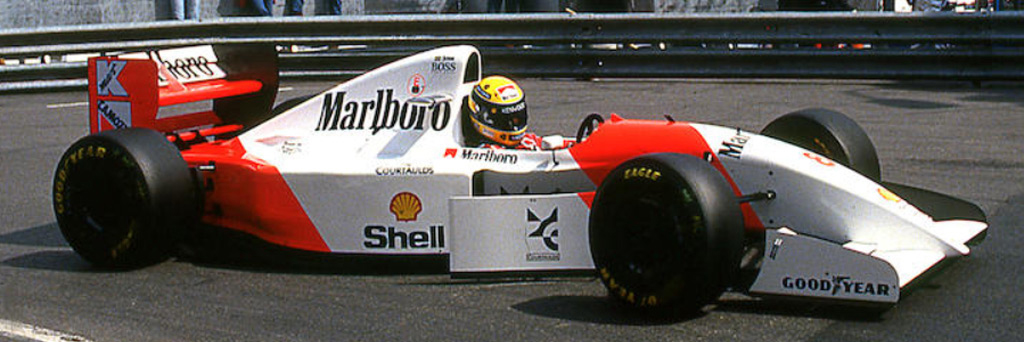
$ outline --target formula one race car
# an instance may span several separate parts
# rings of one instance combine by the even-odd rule
[[[697,123],[630,120],[615,116],[588,115],[575,138],[546,137],[543,151],[467,147],[462,104],[481,75],[481,56],[473,46],[442,47],[398,60],[314,96],[287,102],[271,110],[278,87],[275,51],[246,46],[201,46],[96,58],[89,60],[90,135],[75,142],[58,162],[53,188],[53,204],[61,231],[74,250],[94,265],[118,268],[140,267],[167,259],[186,231],[200,224],[240,232],[288,249],[344,255],[445,256],[454,275],[597,273],[613,297],[634,307],[699,309],[728,289],[760,296],[779,296],[892,306],[909,283],[944,260],[969,254],[967,244],[981,240],[987,228],[985,214],[974,204],[926,190],[881,181],[876,151],[864,131],[846,116],[829,110],[807,110],[781,116],[758,133]],[[182,114],[179,104],[212,102],[212,110]]]

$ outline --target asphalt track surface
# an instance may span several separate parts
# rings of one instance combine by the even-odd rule
[[[790,341],[1019,341],[1024,339],[1024,271],[1024,153],[1024,86],[1017,84],[982,84],[935,82],[640,80],[618,81],[527,80],[522,83],[530,98],[531,127],[538,133],[572,135],[585,113],[616,113],[629,118],[660,118],[667,113],[675,118],[758,130],[774,117],[800,108],[825,107],[844,111],[864,126],[878,148],[884,179],[940,191],[978,203],[990,217],[988,240],[902,299],[895,308],[877,317],[842,307],[762,301],[741,295],[726,295],[704,315],[654,319],[627,314],[607,299],[599,282],[592,278],[528,281],[454,281],[444,274],[375,274],[292,270],[257,265],[204,263],[177,259],[136,271],[112,272],[94,269],[69,249],[58,231],[51,208],[50,189],[54,167],[64,148],[86,133],[86,92],[0,95],[0,165],[3,185],[0,203],[0,319],[82,336],[90,341]],[[288,82],[279,100],[328,88],[328,82]],[[0,334],[0,341],[29,339]]]

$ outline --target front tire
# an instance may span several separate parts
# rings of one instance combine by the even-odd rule
[[[677,310],[695,312],[712,302],[735,280],[743,248],[743,221],[739,205],[731,187],[720,173],[704,160],[693,156],[674,154],[653,154],[627,161],[612,171],[600,185],[593,202],[590,219],[589,234],[592,256],[599,275],[612,297],[632,307],[644,310]]]
[[[94,265],[112,268],[132,268],[148,265],[165,260],[181,238],[184,230],[197,222],[200,212],[197,191],[192,173],[176,148],[161,133],[148,129],[130,128],[102,132],[82,138],[72,145],[61,158],[54,177],[53,203],[58,225],[69,244],[78,254]]]
[[[814,152],[846,166],[876,182],[881,181],[879,161],[876,150],[867,133],[853,120],[840,112],[818,108],[797,111],[784,115],[772,121],[762,130],[760,134],[784,141]]]

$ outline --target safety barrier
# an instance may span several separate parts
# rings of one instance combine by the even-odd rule
[[[428,15],[277,18],[233,18],[196,22],[160,22],[0,31],[0,59],[48,58],[52,63],[27,66],[0,66],[0,89],[21,89],[49,83],[68,84],[85,77],[83,62],[62,63],[62,57],[79,53],[125,51],[198,44],[272,44],[284,47],[327,47],[321,51],[280,54],[283,76],[352,76],[412,52],[439,45],[472,44],[483,50],[486,72],[499,72],[524,77],[716,77],[901,79],[906,78],[1000,80],[1024,80],[1024,15],[1016,12],[956,13],[776,13],[734,14],[544,14],[522,15]]]

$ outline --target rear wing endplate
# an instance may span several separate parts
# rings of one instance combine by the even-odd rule
[[[167,133],[228,124],[249,127],[269,118],[278,87],[277,53],[272,46],[215,46],[205,45],[90,58],[88,63],[89,93],[89,124],[91,133],[113,129],[132,127],[146,127]],[[192,104],[185,113],[169,107],[211,100],[212,104],[197,112]]]

